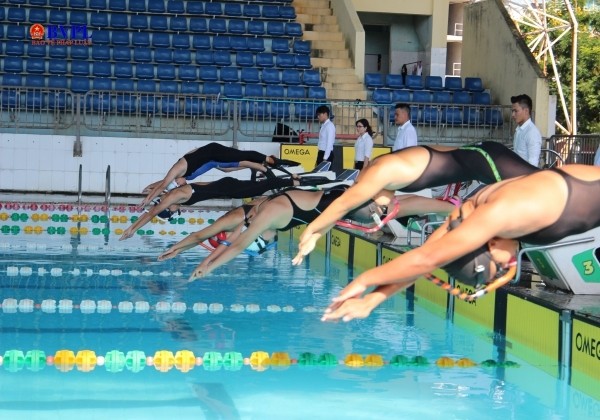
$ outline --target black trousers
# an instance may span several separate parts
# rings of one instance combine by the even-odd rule
[[[325,151],[319,149],[315,166],[319,164],[325,160],[324,157]],[[333,150],[330,154],[328,159],[325,159],[328,161],[332,163],[333,163],[334,159],[334,157]]]

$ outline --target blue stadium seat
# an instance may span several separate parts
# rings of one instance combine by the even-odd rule
[[[297,37],[301,37],[303,34],[302,26],[300,23],[296,22],[288,22],[286,23],[285,24],[285,34],[288,36],[296,38]]]
[[[238,17],[242,16],[242,6],[240,3],[228,2],[224,4],[223,12],[225,16],[234,17]]]
[[[155,115],[158,111],[158,98],[152,93],[156,92],[156,82],[152,80],[140,80],[137,84],[137,90],[139,93],[139,97],[140,101],[139,105],[139,109],[141,113]]]
[[[179,91],[179,83],[175,81],[160,81],[159,83],[159,87],[158,91],[161,93],[178,93]]]
[[[141,63],[135,65],[135,76],[139,79],[151,79],[155,78],[154,69],[154,65],[152,64]]]
[[[489,93],[487,92],[482,91],[480,92],[474,92],[472,98],[472,100],[473,104],[480,105],[491,105],[491,97]]]
[[[60,8],[64,8],[68,6],[67,0],[49,0],[49,6],[54,7]]]
[[[146,12],[146,0],[129,0],[129,6],[128,10],[132,12]]]
[[[411,102],[411,91],[407,90],[400,90],[394,89],[396,90],[392,90],[392,103],[396,104],[399,103],[406,103]],[[392,115],[392,119],[393,121],[393,117]]]
[[[152,35],[152,46],[158,48],[169,48],[171,45],[170,38],[170,34],[166,33],[160,33],[154,32]]]
[[[71,90],[75,93],[85,94],[86,93],[90,90],[90,78],[88,77],[79,76],[75,76],[71,78]]]
[[[132,33],[131,41],[133,46],[136,47],[149,47],[150,45],[150,40],[149,33],[147,32],[136,32]]]
[[[91,13],[90,16],[90,26],[93,28],[105,28],[109,26],[108,23],[108,13],[99,12],[97,13]]]
[[[8,25],[6,31],[6,36],[8,39],[17,40],[25,40],[26,38],[26,33],[25,26],[21,25]]]
[[[191,81],[186,82],[182,83],[181,88],[181,93],[184,94],[199,94],[200,92],[200,84],[197,82]]]
[[[472,98],[470,93],[466,91],[458,90],[459,91],[454,91],[452,95],[452,102],[455,104],[471,104],[472,102]]]
[[[116,62],[127,62],[131,61],[131,49],[130,47],[122,46],[114,46],[112,52],[112,59]]]
[[[257,100],[255,101],[249,101],[248,104],[247,116],[251,118],[265,118],[269,113],[269,102],[261,100]]]
[[[250,52],[237,52],[236,57],[236,65],[240,67],[253,67],[254,65],[254,54]]]
[[[423,78],[419,75],[407,75],[406,78],[406,88],[415,90],[419,90],[424,89],[424,85]]]
[[[173,48],[178,49],[186,49],[186,50],[190,48],[190,39],[188,34],[173,34],[171,39]]]
[[[131,15],[130,18],[130,27],[131,29],[140,30],[145,30],[149,28],[148,21],[148,17],[145,15]]]
[[[295,20],[297,16],[296,15],[295,8],[291,6],[280,6],[279,8],[279,12],[280,18],[290,20]]]
[[[200,80],[205,81],[217,81],[218,79],[218,71],[216,66],[200,66],[199,71],[199,76]]]
[[[45,24],[48,18],[46,9],[36,9],[32,8],[29,12],[29,22],[32,23],[38,23]]]
[[[289,86],[297,86],[301,84],[302,84],[301,76],[301,72],[295,69],[286,69],[282,70],[282,83]]]
[[[211,48],[211,39],[209,35],[194,35],[193,38],[193,49],[198,50],[210,50]]]
[[[89,68],[89,63],[88,61],[78,60],[73,60],[71,63],[71,69],[70,73],[74,75],[87,76],[89,76],[90,73]]]
[[[295,54],[277,54],[276,57],[276,67],[283,68],[292,68],[296,67]]]
[[[204,33],[208,31],[208,26],[205,18],[195,17],[190,19],[190,27],[189,25],[190,32],[197,33]],[[196,3],[194,2],[189,2],[192,3]]]
[[[454,76],[446,76],[445,81],[444,87],[446,90],[457,91],[461,90],[463,89],[462,84],[462,80],[460,77]]]
[[[186,1],[186,10],[188,14],[195,15],[200,15],[204,14],[204,2],[198,1]]]
[[[373,91],[372,95],[372,99],[375,103],[387,105],[392,104],[392,91],[388,89],[378,88],[377,88]]]
[[[178,16],[174,16],[176,17],[171,17],[169,21],[169,28],[171,31],[178,32],[185,32],[188,30],[187,25],[187,19],[184,17]]]
[[[232,65],[231,59],[231,55],[229,51],[215,51],[213,56],[214,58],[214,63],[215,65],[223,68],[223,69],[227,68]]]
[[[195,58],[196,64],[203,65],[210,65],[214,64],[214,55],[213,51],[197,51],[196,54]]]
[[[173,62],[176,64],[191,64],[191,54],[189,50],[181,49],[175,49],[173,53]]]
[[[243,20],[231,19],[228,23],[228,33],[238,35],[242,35],[246,34],[246,22]]]
[[[396,74],[387,74],[385,80],[385,86],[391,89],[400,89],[404,88],[404,85],[402,75]]]
[[[117,62],[114,66],[113,73],[114,71],[114,76],[118,78],[125,78],[125,79],[134,77],[133,76],[133,66],[131,63],[121,62]]]
[[[183,81],[196,81],[198,78],[198,73],[197,68],[196,66],[188,65],[183,65],[178,67],[178,79],[182,80]]]
[[[127,114],[131,114],[136,112],[137,108],[137,95],[130,93],[134,91],[134,81],[130,79],[118,79],[115,81],[116,101],[115,108],[118,113]]]
[[[70,96],[66,91],[68,88],[68,80],[66,76],[50,75],[47,81],[48,89],[52,90],[48,95],[48,107],[51,109],[65,109],[70,103]]]
[[[108,6],[109,10],[114,11],[121,12],[126,10],[126,0],[109,0],[109,2]]]
[[[33,45],[29,43],[27,43],[27,55],[30,57],[45,57],[47,52],[47,46],[45,45]]]
[[[461,110],[459,107],[449,106],[451,107],[443,107],[441,115],[441,122],[447,125],[461,125],[463,122],[463,118]]]
[[[206,15],[215,16],[219,16],[223,15],[223,8],[222,3],[218,2],[207,2],[206,4],[205,2],[204,12]]]
[[[222,35],[224,36],[215,36],[213,37],[212,48],[215,50],[229,50],[231,49],[230,42],[230,37],[228,36]]]
[[[70,13],[69,17],[69,21],[71,25],[87,25],[88,23],[88,16],[86,12],[80,11],[73,11],[73,9]]]
[[[308,97],[311,99],[326,99],[326,90],[324,87],[320,87],[310,86],[308,89]]]
[[[3,71],[7,73],[19,73],[23,72],[24,64],[22,57],[5,57],[3,60]]]
[[[277,37],[286,35],[285,34],[285,27],[283,22],[277,21],[268,21],[266,27],[266,34],[270,36]]]
[[[141,47],[139,48],[135,48],[133,54],[133,61],[137,63],[148,63],[152,62],[152,52],[151,48],[145,48]]]
[[[243,67],[241,70],[241,82],[244,83],[256,84],[261,82],[260,79],[259,70],[255,67]]]
[[[130,42],[130,39],[129,32],[125,31],[113,30],[111,36],[112,44],[118,46],[129,46]]]
[[[502,112],[501,108],[487,108],[483,110],[484,114],[484,124],[489,125],[494,127],[498,127],[503,125],[503,121]]]
[[[26,61],[26,71],[27,73],[38,74],[42,74],[46,73],[46,65],[45,60],[41,58],[37,58],[29,57]]]
[[[49,54],[50,58],[62,59],[66,59],[68,56],[68,51],[66,46],[62,45],[55,45],[50,48],[49,49]]]
[[[19,41],[7,41],[5,47],[5,54],[9,56],[15,56],[20,57],[24,55],[25,51],[25,42]]]
[[[220,81],[232,83],[233,82],[239,82],[239,71],[237,67],[224,67],[220,69],[219,75]]]
[[[279,7],[274,5],[263,5],[262,7],[261,16],[266,19],[278,19],[280,18]]]
[[[424,87],[427,89],[432,90],[443,90],[443,84],[442,77],[440,76],[426,76],[425,79],[425,83]]]
[[[93,45],[92,48],[92,58],[93,60],[102,61],[110,60],[110,47],[105,45]]]
[[[448,104],[452,103],[452,100],[451,93],[447,91],[435,91],[433,92],[432,101],[434,103],[443,103]]]
[[[483,118],[481,110],[479,107],[463,107],[463,123],[469,125],[481,125],[483,122]]]
[[[220,95],[221,93],[221,85],[220,83],[212,82],[204,82],[203,85],[202,90],[202,94],[207,95]]]
[[[180,0],[168,0],[167,3],[167,13],[173,15],[185,14],[184,4],[184,2]]]
[[[301,54],[310,55],[311,51],[311,41],[295,40],[293,44],[293,52],[296,54]]]
[[[226,108],[224,100],[219,99],[214,99],[210,98],[205,100],[205,113],[210,116],[217,117],[223,116],[226,112]]]
[[[13,74],[3,74],[2,77],[2,85],[5,89],[3,89],[0,97],[0,101],[3,108],[16,108],[19,104],[19,94],[17,89],[6,89],[8,87],[20,87],[22,83],[22,76]]]
[[[365,85],[367,89],[371,89],[382,88],[385,86],[384,82],[383,75],[379,73],[365,73]]]
[[[154,50],[154,62],[159,63],[172,63],[173,61],[173,50],[172,50],[168,48],[158,48]]]
[[[116,13],[112,13],[110,17],[110,26],[115,29],[125,29],[129,28],[129,20],[128,15],[124,14]]]
[[[248,49],[247,42],[247,38],[246,37],[238,36],[231,36],[230,39],[230,47],[232,51],[247,51]]]
[[[427,91],[421,91],[417,90],[412,93],[412,102],[419,103],[431,103],[431,92]]]
[[[282,38],[273,38],[272,41],[271,48],[271,52],[276,53],[288,53],[290,52],[290,48],[288,39]]]
[[[261,53],[257,53],[256,58],[256,66],[258,67],[267,68],[274,67],[274,56],[272,53],[262,52]]]
[[[26,21],[27,20],[26,9],[24,8],[14,8],[10,7],[12,8],[8,8],[7,16],[7,20],[10,22],[17,23],[22,23]]]
[[[248,3],[250,4],[244,4],[243,11],[243,16],[251,18],[257,18],[261,17],[261,13],[260,6],[256,4]]]
[[[130,79],[117,79],[114,84],[114,88],[116,91],[123,92],[133,92],[135,89],[134,85],[134,81]]]
[[[208,31],[212,33],[218,34],[222,34],[227,32],[227,23],[225,19],[217,18],[213,19],[209,19],[208,22]],[[207,3],[210,4],[215,4],[213,3]]]
[[[265,34],[266,33],[264,21],[249,21],[247,24],[247,30],[248,34],[252,35],[261,36]]]
[[[102,45],[109,45],[110,43],[110,31],[106,30],[95,30],[92,34],[92,42],[93,46]]]
[[[94,62],[92,68],[92,73],[94,77],[111,77],[112,75],[112,67],[111,63],[107,61],[102,61],[104,62]]]
[[[306,90],[304,87],[298,86],[288,86],[287,89],[287,97],[290,98],[302,99],[306,98]]]
[[[166,9],[165,10],[165,5],[163,0],[150,0],[148,1],[147,10],[151,13],[164,14]]]
[[[89,0],[89,7],[90,9],[99,10],[105,10],[108,8],[107,5],[107,0]]]
[[[304,70],[302,77],[302,81],[304,85],[311,86],[321,86],[321,80],[320,71],[318,70]]]
[[[483,84],[481,78],[477,77],[465,77],[464,84],[465,84],[464,89],[471,92],[483,92],[484,90]]]
[[[69,0],[69,8],[72,9],[76,10],[79,9],[86,9],[87,7],[87,0]]]
[[[156,70],[156,75],[158,79],[163,80],[175,80],[176,78],[176,69],[174,65],[170,64],[158,64]]]
[[[281,84],[281,77],[280,72],[278,69],[274,68],[266,68],[262,70],[261,79],[262,83],[269,85],[272,84],[277,84],[277,85]]]
[[[166,116],[178,114],[179,110],[179,98],[174,94],[167,94],[161,96],[161,113]]]
[[[24,86],[30,88],[44,88],[45,86],[45,81],[44,76],[36,75],[26,75],[25,78],[24,82]]]
[[[149,26],[151,30],[156,31],[165,31],[169,29],[168,20],[167,22],[167,17],[163,15],[151,15],[150,18],[150,22]],[[149,5],[153,4],[152,1]]]
[[[67,22],[67,12],[64,10],[60,10],[52,9],[49,13],[49,22],[50,24],[61,25],[65,25]]]
[[[264,90],[262,85],[254,83],[250,83],[245,85],[245,96],[248,97],[263,97],[264,95]]]
[[[249,50],[256,53],[257,52],[261,52],[265,51],[265,47],[264,40],[263,38],[249,38],[247,42],[248,47],[248,51]]]
[[[90,107],[92,111],[102,113],[110,111],[111,105],[111,99],[110,92],[112,89],[112,82],[110,78],[95,78],[92,83],[93,91],[98,91],[88,94],[89,99],[87,103],[86,102],[86,107]]]
[[[50,60],[48,66],[48,71],[50,74],[61,75],[67,74],[68,68],[68,62],[65,60]]]
[[[242,85],[241,83],[237,83],[233,82],[235,83],[225,83],[224,87],[223,88],[223,93],[225,97],[234,98],[238,99],[243,97],[243,90]]]
[[[290,116],[290,102],[274,101],[276,102],[271,102],[270,107],[270,117],[277,120],[284,119],[288,119]]]

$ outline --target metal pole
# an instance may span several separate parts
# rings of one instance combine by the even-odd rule
[[[578,23],[570,1],[569,0],[565,0],[565,4],[569,13],[572,27],[572,45],[571,52],[572,56],[571,71],[571,123],[571,134],[577,135],[577,105],[576,94],[577,80],[578,38]]]

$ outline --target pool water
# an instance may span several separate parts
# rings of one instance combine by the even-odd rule
[[[0,419],[69,419],[73,418],[108,419],[295,419],[318,418],[373,419],[401,418],[442,419],[572,418],[573,401],[595,402],[556,378],[557,365],[541,358],[538,367],[528,364],[499,344],[503,340],[467,322],[448,322],[440,312],[403,294],[385,303],[367,319],[344,323],[324,323],[319,320],[322,310],[351,276],[345,264],[334,260],[322,265],[323,256],[314,255],[301,267],[291,267],[290,244],[280,241],[279,248],[257,258],[243,254],[205,279],[188,284],[187,277],[208,252],[199,246],[171,260],[158,263],[155,256],[186,233],[200,228],[199,224],[148,225],[144,234],[119,243],[117,231],[127,227],[131,214],[126,208],[107,215],[89,210],[84,219],[74,218],[31,217],[41,212],[18,210],[28,217],[13,217],[14,211],[4,209],[5,228],[0,230],[0,354],[4,360],[0,372]],[[183,216],[205,223],[219,215],[214,213],[188,213]]]

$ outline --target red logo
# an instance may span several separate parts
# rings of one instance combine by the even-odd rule
[[[38,23],[34,24],[30,27],[30,37],[34,40],[43,40],[45,32],[44,26]]]

